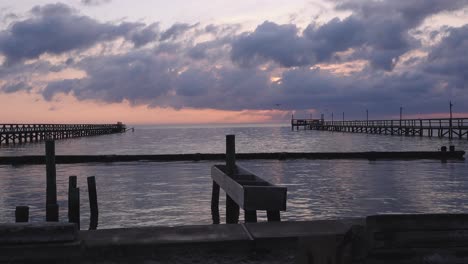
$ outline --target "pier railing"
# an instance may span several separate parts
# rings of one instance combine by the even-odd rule
[[[427,136],[431,137],[436,136],[440,138],[444,137],[455,138],[468,138],[468,118],[447,118],[443,119],[439,118],[433,119],[406,119],[384,120],[358,120],[336,121],[328,121],[313,119],[291,119],[291,125],[292,129],[302,127],[305,129],[334,131],[362,133],[393,135]]]
[[[90,136],[108,134],[126,132],[126,126],[120,122],[115,124],[0,124],[0,144],[35,142],[47,139],[61,139],[66,138]]]

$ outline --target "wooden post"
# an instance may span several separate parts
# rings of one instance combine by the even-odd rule
[[[70,192],[69,193],[69,213],[68,211],[69,217],[69,221],[70,223],[74,223],[77,225],[77,229],[80,230],[80,189],[78,188],[71,188]]]
[[[92,176],[87,178],[88,188],[90,207],[90,223],[89,230],[96,230],[98,225],[98,210],[97,195],[95,178],[96,177]]]
[[[257,214],[256,210],[246,210],[244,211],[245,221],[246,223],[251,222],[256,223],[257,221]]]
[[[71,194],[73,188],[77,188],[77,176],[69,176],[68,196],[68,218],[70,221],[71,213],[71,207],[72,207],[71,203],[72,199]]]
[[[47,176],[46,183],[46,221],[51,222],[57,222],[59,219],[59,208],[57,202],[56,179],[55,153],[55,142],[52,140],[48,140],[46,143],[46,178]]]
[[[239,220],[239,211],[240,213],[239,205],[233,200],[232,200],[230,196],[226,194],[226,223],[229,224],[237,224]]]
[[[236,172],[235,146],[235,135],[226,135],[226,170],[227,175],[231,176],[235,174]],[[226,193],[226,223],[231,224],[237,224],[239,219],[239,207]]]
[[[227,173],[230,177],[236,173],[236,166],[235,147],[235,135],[226,135],[226,163]]]
[[[214,181],[213,180],[212,191],[211,210],[213,224],[220,224],[219,205],[219,198],[220,186]]]
[[[268,222],[277,222],[281,221],[280,218],[280,212],[278,211],[267,211],[267,218]]]
[[[21,223],[28,222],[29,220],[29,207],[27,206],[17,206],[15,212],[15,222],[17,223]]]

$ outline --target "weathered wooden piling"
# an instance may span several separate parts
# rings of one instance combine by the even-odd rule
[[[76,188],[71,188],[69,192],[69,221],[70,223],[74,223],[77,225],[77,229],[80,230],[80,189],[75,187]]]
[[[17,206],[15,210],[15,222],[18,223],[24,223],[29,221],[29,207],[27,206]]]
[[[253,223],[257,222],[257,214],[256,210],[244,210],[244,215],[246,224],[247,223]]]
[[[280,218],[280,211],[272,210],[268,210],[267,213],[267,218],[268,222],[277,222],[281,221]]]
[[[235,172],[236,164],[236,159],[235,140],[235,135],[226,135],[226,158],[227,174],[232,176]]]
[[[55,142],[52,140],[46,140],[46,178],[47,176],[46,183],[46,221],[51,222],[57,222],[59,219],[59,207],[57,203],[56,177],[55,154]]]
[[[219,197],[220,187],[214,180],[212,186],[212,191],[211,210],[213,224],[220,224],[219,204]]]
[[[73,188],[77,188],[77,176],[69,176],[68,194],[68,218],[70,221],[70,217],[71,199],[71,192]]]
[[[92,176],[87,178],[88,188],[89,197],[90,209],[90,223],[89,230],[96,230],[98,225],[98,209],[97,196],[96,185],[95,176]]]
[[[234,175],[236,172],[235,145],[235,135],[226,135],[226,166],[227,174],[230,176]],[[232,199],[227,193],[226,196],[226,222],[229,224],[238,224],[240,211],[239,207]]]

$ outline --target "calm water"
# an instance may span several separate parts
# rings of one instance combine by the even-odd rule
[[[439,161],[397,161],[305,160],[273,161],[258,160],[238,162],[265,179],[288,187],[288,210],[281,215],[286,220],[324,219],[342,217],[361,216],[378,213],[468,212],[468,164],[462,161],[443,163]],[[218,162],[181,162],[161,163],[134,162],[128,163],[57,165],[57,184],[61,218],[66,219],[68,175],[77,175],[81,194],[82,225],[86,228],[89,217],[89,208],[87,196],[86,177],[94,174],[97,180],[100,221],[99,228],[158,225],[211,224],[210,208],[211,188],[210,167]],[[236,134],[237,152],[322,151],[438,150],[442,145],[455,145],[457,149],[468,150],[468,140],[447,140],[414,137],[401,137],[309,131],[292,132],[289,127],[271,126],[239,126],[235,127],[175,127],[171,128],[139,127],[132,133],[56,141],[56,154],[156,154],[179,153],[224,153],[226,134]],[[30,205],[31,221],[42,221],[44,217],[45,189],[45,166],[0,166],[0,222],[12,222],[14,218],[14,208],[18,205]],[[19,155],[44,154],[44,145],[39,143],[0,148],[0,155]],[[265,218],[265,213],[259,212],[260,221]],[[225,204],[222,196],[220,205]]]

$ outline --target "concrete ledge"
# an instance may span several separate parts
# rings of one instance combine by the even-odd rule
[[[0,262],[21,263],[33,261],[48,262],[77,263],[83,262],[88,263],[294,263],[298,252],[298,242],[300,237],[307,237],[322,236],[326,234],[342,236],[353,224],[363,223],[365,219],[353,219],[349,220],[297,222],[284,222],[245,224],[193,226],[165,227],[127,228],[90,231],[80,231],[77,242],[46,243],[23,245],[0,245]]]
[[[241,225],[202,225],[198,226],[161,227],[126,228],[89,231],[80,231],[80,238],[86,247],[112,246],[127,245],[163,245],[209,243],[230,242],[247,242],[251,240],[249,236]]]
[[[252,223],[246,223],[245,225],[252,236],[254,240],[269,239],[294,238],[320,235],[321,236],[325,235],[344,234],[354,225],[365,225],[365,218],[352,218],[354,219],[330,220],[304,221],[292,222],[274,222]]]
[[[48,223],[32,224],[28,223],[0,224],[0,245],[26,244],[49,243],[72,242],[78,240],[78,232],[75,224],[65,223],[52,223]]]

